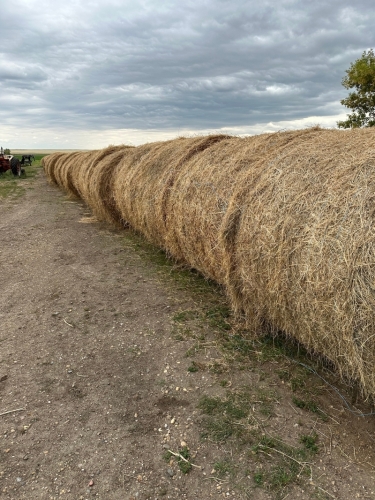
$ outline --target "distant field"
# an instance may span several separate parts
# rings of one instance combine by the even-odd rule
[[[84,152],[89,150],[71,149],[11,149],[11,154],[28,154],[26,153],[35,154],[41,154],[45,155],[50,154],[57,152],[61,152],[68,153],[73,152],[80,151]]]

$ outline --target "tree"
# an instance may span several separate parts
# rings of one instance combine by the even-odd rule
[[[346,72],[347,76],[343,78],[342,85],[348,89],[355,89],[355,91],[350,93],[348,97],[339,102],[354,112],[349,114],[347,120],[337,122],[338,128],[351,128],[370,127],[375,126],[375,55],[373,49],[363,52],[362,57],[355,61]]]
[[[6,148],[5,150],[4,148],[4,154],[8,155],[12,154],[11,153],[10,149]]]

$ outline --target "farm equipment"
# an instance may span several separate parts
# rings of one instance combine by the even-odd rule
[[[11,155],[0,154],[0,174],[4,173],[9,170],[11,170],[14,176],[21,176],[23,168],[22,170],[21,166],[20,161],[15,157]]]

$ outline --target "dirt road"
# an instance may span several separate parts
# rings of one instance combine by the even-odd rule
[[[116,230],[94,221],[83,204],[68,199],[56,188],[49,186],[41,173],[20,199],[1,201],[0,255],[0,497],[4,499],[103,499],[176,499],[205,500],[211,498],[253,499],[292,498],[375,498],[373,419],[350,416],[336,396],[318,377],[314,383],[325,412],[291,402],[294,394],[304,393],[309,375],[252,348],[247,351],[254,361],[237,360],[238,341],[226,357],[217,341],[220,336],[228,341],[222,297],[201,280],[179,273],[163,262],[132,233]],[[269,439],[276,435],[285,440],[282,447]],[[290,450],[301,450],[299,455]]]

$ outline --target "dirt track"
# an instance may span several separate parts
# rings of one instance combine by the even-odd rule
[[[142,259],[131,241],[121,232],[95,222],[81,203],[68,200],[58,189],[48,185],[43,175],[39,175],[21,199],[1,202],[2,216],[0,227],[0,414],[0,497],[6,499],[73,499],[177,499],[204,500],[209,498],[258,499],[277,498],[276,494],[255,486],[252,479],[255,468],[247,448],[239,452],[233,443],[218,444],[200,437],[202,416],[197,407],[201,395],[225,396],[228,379],[231,387],[255,386],[261,379],[257,370],[232,370],[220,362],[222,358],[214,343],[215,332],[206,325],[194,323],[194,315],[202,306],[197,295],[162,277],[159,268]],[[321,449],[325,451],[315,460],[313,481],[285,489],[284,498],[375,498],[373,463],[374,423],[369,419],[363,420],[346,415],[334,394],[323,396],[339,409],[334,413],[336,422],[323,423],[288,404],[291,394],[287,391],[277,402],[278,407],[270,427],[292,439],[297,426],[320,429]],[[198,354],[200,371],[189,371],[192,361],[186,354],[196,343],[196,336],[188,333],[181,339],[176,333],[177,318],[187,312],[193,317],[190,327],[203,330],[202,347]],[[248,475],[218,477],[212,466],[223,456],[234,458],[235,462],[247,462]],[[187,444],[194,468],[187,474],[182,473],[173,458],[168,462],[164,456],[168,450],[176,452]],[[276,368],[265,364],[262,371],[271,377],[271,386],[282,385],[275,373]],[[361,460],[354,460],[353,445],[361,455]],[[358,424],[358,432],[353,430],[353,422]]]

